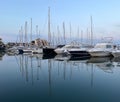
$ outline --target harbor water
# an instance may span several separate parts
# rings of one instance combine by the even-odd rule
[[[0,57],[0,102],[120,102],[120,59],[118,58],[103,57],[99,58],[71,59],[70,57],[58,56],[59,55],[49,58],[45,57],[41,54],[35,55],[9,55],[1,52]]]

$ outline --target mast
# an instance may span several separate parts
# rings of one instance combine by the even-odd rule
[[[38,25],[36,25],[36,36],[38,39]]]
[[[79,25],[78,27],[77,34],[78,36],[77,36],[79,40]]]
[[[50,24],[50,7],[48,7],[48,41],[51,45],[51,37]]]
[[[91,21],[91,45],[93,45],[93,23],[92,16],[90,17]]]
[[[64,40],[64,44],[66,44],[66,40],[65,33],[65,23],[63,21],[63,28]]]
[[[21,42],[23,46],[23,27],[21,25]]]
[[[60,43],[60,35],[59,26],[57,26],[58,36],[58,46]]]
[[[54,33],[53,31],[53,35],[52,42],[53,46],[55,46],[54,39]]]
[[[41,33],[39,29],[39,36],[40,38],[40,33]]]
[[[31,19],[31,42],[32,40],[32,17]]]
[[[71,40],[71,21],[70,23],[70,42]]]
[[[83,30],[81,30],[81,43],[83,43]]]
[[[25,45],[26,47],[28,43],[27,34],[27,20],[25,23]]]
[[[19,31],[19,39],[18,39],[21,46],[21,28]]]

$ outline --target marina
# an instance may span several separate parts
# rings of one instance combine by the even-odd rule
[[[1,15],[0,24],[0,102],[120,102],[120,36],[120,16],[119,12],[120,6],[120,0],[110,0],[109,2],[104,0],[97,1],[95,0],[28,0],[1,0],[0,7],[0,11]]]

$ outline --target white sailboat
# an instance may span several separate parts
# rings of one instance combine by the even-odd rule
[[[55,48],[51,46],[51,35],[50,22],[50,7],[48,7],[48,39],[49,45],[43,48],[43,53],[44,55],[51,56],[56,55],[56,53],[54,51]]]
[[[32,53],[32,49],[33,48],[29,47],[27,36],[27,20],[25,23],[25,47],[26,48],[22,49],[24,54],[28,53],[26,54],[31,53]]]

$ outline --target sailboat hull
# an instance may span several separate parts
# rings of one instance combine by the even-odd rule
[[[43,54],[46,55],[56,55],[55,50],[54,52],[54,48],[43,48]]]

